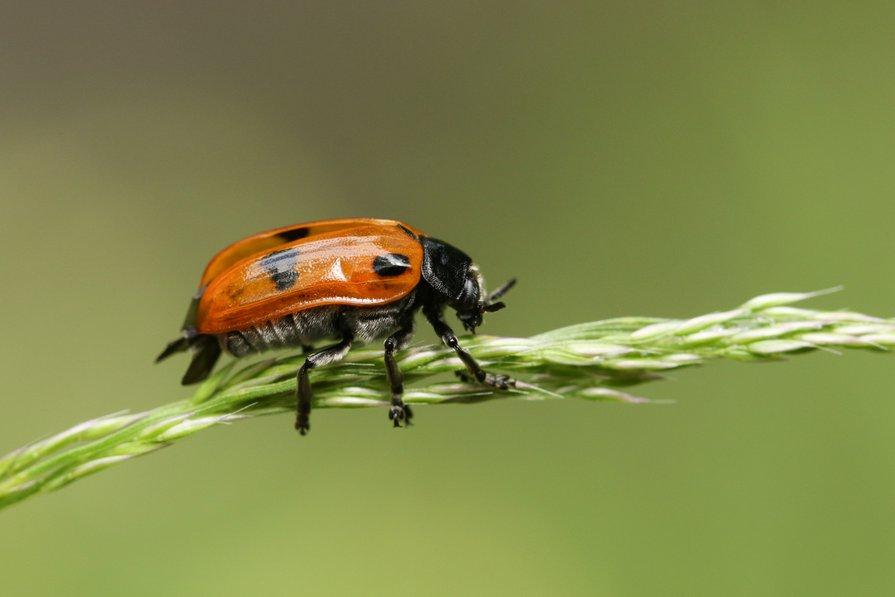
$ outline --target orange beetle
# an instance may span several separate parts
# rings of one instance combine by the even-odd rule
[[[486,373],[461,345],[443,318],[445,307],[453,308],[466,329],[474,332],[484,314],[505,307],[496,300],[514,285],[514,279],[487,295],[479,269],[466,254],[451,245],[395,220],[352,218],[305,223],[266,231],[233,243],[215,255],[206,267],[183,324],[181,337],[169,343],[156,362],[191,348],[194,355],[181,383],[187,385],[207,379],[223,349],[237,357],[285,347],[302,347],[308,356],[297,372],[297,428],[303,436],[310,429],[311,391],[309,370],[342,359],[355,342],[370,342],[385,338],[384,355],[391,396],[390,419],[397,428],[402,420],[409,424],[413,414],[403,402],[403,377],[393,355],[411,341],[416,311],[420,309],[445,344],[456,352],[474,381],[504,390],[516,384],[510,377]],[[318,350],[310,347],[323,339],[336,339],[336,343]]]

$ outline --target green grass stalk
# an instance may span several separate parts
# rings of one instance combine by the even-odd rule
[[[403,352],[398,359],[408,387],[403,400],[412,405],[477,402],[497,398],[534,400],[577,399],[638,404],[650,401],[625,391],[630,386],[661,378],[665,371],[705,364],[710,360],[765,361],[816,350],[838,351],[851,348],[886,352],[895,346],[895,320],[848,311],[820,311],[793,306],[822,293],[778,293],[755,297],[737,308],[686,319],[626,317],[569,326],[528,338],[480,336],[462,338],[461,342],[488,370],[509,374],[520,380],[517,389],[503,392],[457,381],[433,382],[431,377],[460,370],[461,364],[450,349],[440,346],[419,346]],[[53,436],[28,444],[0,458],[0,509],[42,492],[55,490],[95,472],[169,445],[209,427],[254,417],[294,411],[295,372],[303,357],[294,354],[243,365],[229,363],[198,387],[192,397],[139,413],[118,413],[85,421]],[[312,372],[315,395],[314,408],[388,407],[389,400],[380,348],[365,348],[352,351],[346,361]]]

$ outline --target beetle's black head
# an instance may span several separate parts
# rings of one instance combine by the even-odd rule
[[[422,272],[423,278],[443,302],[456,311],[458,318],[466,329],[474,333],[476,328],[481,325],[483,313],[496,311],[504,307],[502,302],[494,302],[514,285],[515,279],[509,282],[489,295],[485,293],[483,277],[469,256],[452,245],[433,238],[420,237],[424,252]]]

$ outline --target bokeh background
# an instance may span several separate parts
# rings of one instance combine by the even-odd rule
[[[895,311],[892,253],[895,131],[895,9],[888,3],[626,2],[75,2],[4,3],[0,9],[0,326],[0,452],[97,414],[155,406],[188,395],[177,383],[186,359],[153,367],[154,354],[175,334],[202,267],[214,250],[252,231],[316,218],[361,215],[404,219],[469,251],[494,282],[519,275],[508,309],[488,320],[485,332],[523,336],[562,325],[619,315],[687,316],[735,305],[758,293],[845,285],[846,291],[813,303],[888,315]],[[486,594],[691,595],[890,594],[895,587],[895,446],[894,361],[884,355],[810,355],[774,365],[715,364],[636,390],[674,405],[630,406],[559,402],[419,408],[416,428],[395,433],[380,410],[316,412],[314,433],[300,442],[287,415],[221,428],[0,513],[0,577],[6,595]]]

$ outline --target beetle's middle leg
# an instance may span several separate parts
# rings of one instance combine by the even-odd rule
[[[386,340],[384,346],[384,355],[387,378],[389,383],[391,395],[391,405],[388,416],[395,428],[399,427],[402,419],[410,426],[413,414],[409,406],[404,403],[402,398],[403,392],[403,374],[395,359],[395,352],[404,348],[410,341],[413,331],[413,319],[408,319],[402,323],[401,329]]]
[[[332,363],[341,360],[349,352],[353,340],[352,336],[346,334],[339,343],[324,348],[309,355],[297,373],[297,415],[295,427],[301,435],[307,434],[310,428],[309,420],[311,408],[312,392],[309,377],[309,371],[314,368]]]

